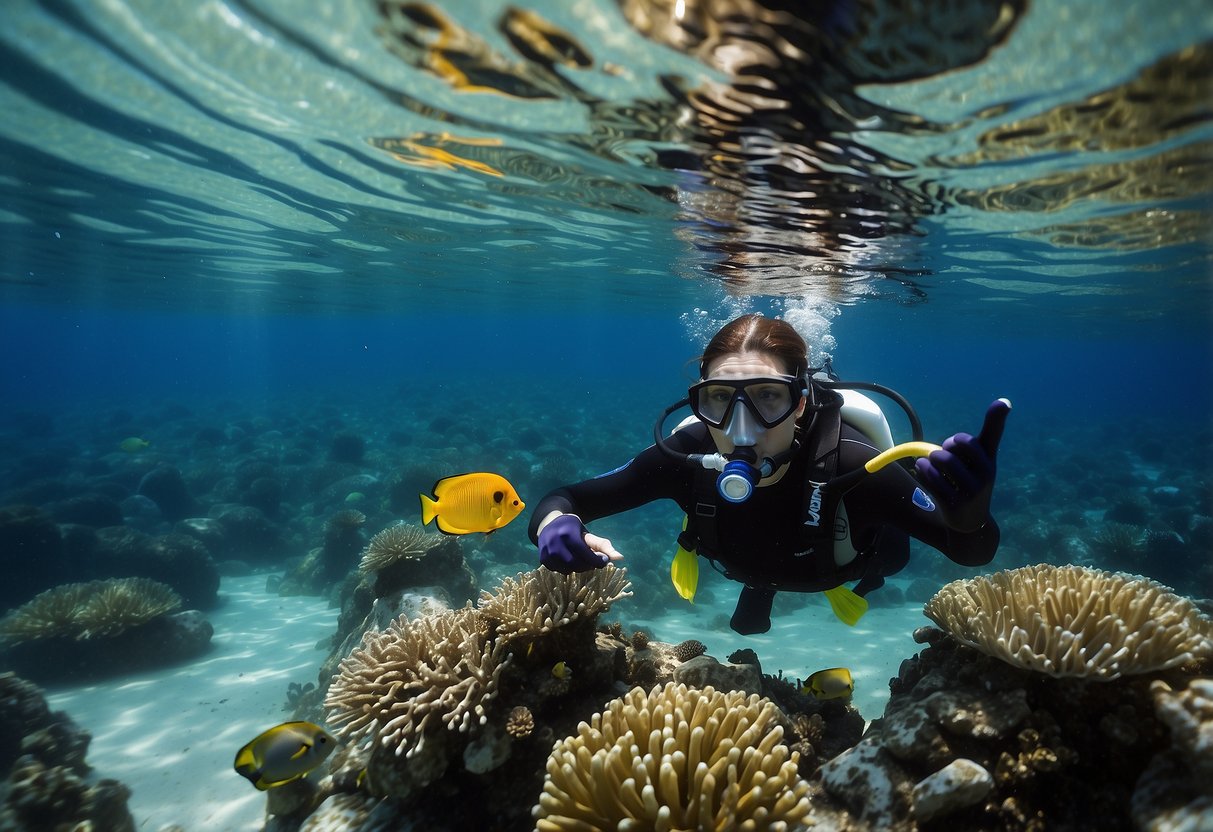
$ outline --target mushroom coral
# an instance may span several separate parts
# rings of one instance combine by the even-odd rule
[[[1210,623],[1189,600],[1146,578],[1073,566],[1040,564],[946,584],[927,604],[923,612],[960,642],[1019,667],[1051,675],[1107,680],[1169,668],[1213,654]]]
[[[533,811],[537,832],[607,829],[644,829],[783,830],[803,824],[809,811],[809,784],[797,774],[798,755],[783,744],[778,708],[769,700],[739,692],[718,692],[709,686],[699,690],[671,682],[648,692],[636,687],[578,726],[578,733],[557,743],[548,759],[544,789]]]
[[[62,585],[43,592],[24,605],[9,613],[0,623],[0,637],[10,644],[55,638],[71,638],[80,640],[114,636],[181,608],[181,598],[167,585],[145,578],[125,578]]]

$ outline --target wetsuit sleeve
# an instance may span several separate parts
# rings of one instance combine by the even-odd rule
[[[867,477],[843,499],[851,520],[864,525],[871,523],[886,524],[903,531],[938,550],[956,563],[967,566],[979,566],[990,562],[996,553],[1000,539],[1000,529],[992,517],[979,529],[970,533],[956,532],[944,523],[932,500],[924,500],[917,479],[899,464],[891,464]],[[841,444],[840,470],[850,470],[861,465],[876,454],[876,449],[863,442],[845,439]]]
[[[661,498],[671,498],[683,504],[691,493],[691,474],[688,467],[671,458],[655,446],[650,446],[619,468],[585,481],[555,489],[540,500],[531,517],[528,533],[533,542],[537,542],[539,523],[553,511],[576,514],[585,523],[632,509]],[[706,429],[699,424],[676,432],[667,441],[668,445],[681,453],[701,453],[707,438]]]

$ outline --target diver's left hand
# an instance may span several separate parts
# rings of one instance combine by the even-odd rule
[[[916,461],[915,466],[919,479],[937,502],[944,520],[956,531],[967,533],[979,530],[989,519],[989,508],[995,479],[997,451],[1011,407],[1009,400],[1001,397],[988,407],[980,433],[975,437],[966,433],[956,434],[942,442],[942,448]]]

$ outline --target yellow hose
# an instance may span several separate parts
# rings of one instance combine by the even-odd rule
[[[935,451],[943,449],[938,445],[926,442],[913,441],[897,445],[881,453],[867,462],[864,467],[868,473],[874,473],[893,461],[909,457],[924,457]]]

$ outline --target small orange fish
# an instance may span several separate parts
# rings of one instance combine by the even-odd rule
[[[503,477],[495,473],[477,472],[444,478],[438,481],[432,489],[434,496],[420,495],[423,525],[427,525],[436,518],[438,530],[448,534],[490,533],[508,524],[522,512],[525,506],[512,485]]]

